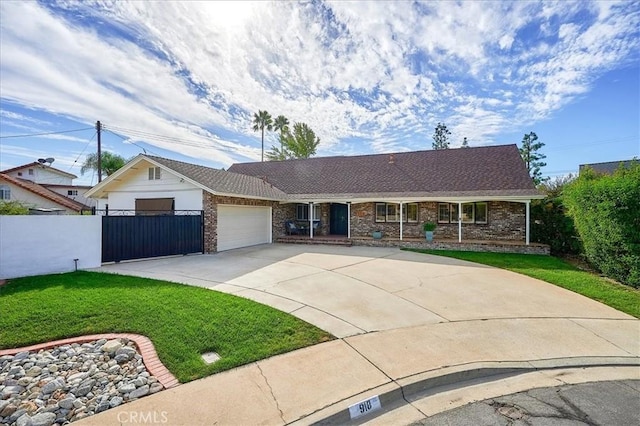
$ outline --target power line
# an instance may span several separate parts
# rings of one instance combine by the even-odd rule
[[[96,136],[97,134],[97,132],[95,132],[93,136],[91,138],[87,143],[83,149],[80,153],[76,158],[72,164],[69,168],[69,171],[74,168],[78,160],[83,154]]]
[[[87,128],[83,128],[79,129],[69,130],[53,132],[38,133],[28,134],[14,135],[4,136],[0,136],[0,139],[17,138],[29,137],[42,136],[57,134],[77,132],[89,130],[93,130],[93,127],[89,127]]]
[[[123,136],[111,130],[104,128],[107,127],[103,125],[103,129],[108,132],[120,138],[124,141],[129,141],[127,142],[133,145],[134,145],[143,150],[144,153],[147,154],[147,151],[155,155],[159,156],[161,155],[155,152],[150,149],[145,148],[142,146],[132,141],[131,141],[129,137]]]

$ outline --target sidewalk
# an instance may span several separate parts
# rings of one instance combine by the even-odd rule
[[[519,318],[449,322],[376,332],[344,338],[274,357],[173,388],[82,420],[77,425],[162,424],[176,425],[253,424],[281,425],[294,422],[307,424],[325,420],[342,424],[349,421],[349,405],[376,395],[380,396],[382,410],[360,419],[384,423],[409,423],[416,420],[415,406],[404,404],[436,389],[471,380],[488,380],[512,376],[523,386],[535,387],[559,385],[560,369],[587,367],[606,375],[615,370],[616,379],[636,379],[640,377],[640,321],[633,319],[535,319]],[[433,414],[453,407],[442,401],[432,408]],[[597,370],[596,366],[632,366],[627,368]],[[508,379],[498,383],[508,388],[504,394],[526,389],[509,390]],[[462,388],[457,399],[464,402],[465,394]],[[389,413],[390,408],[403,407]]]

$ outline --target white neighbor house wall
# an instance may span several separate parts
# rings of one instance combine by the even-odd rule
[[[0,279],[54,273],[69,272],[75,269],[74,259],[78,259],[78,269],[97,267],[101,266],[101,216],[76,215],[64,216],[25,216],[0,216]]]
[[[175,210],[203,210],[202,190],[192,184],[185,181],[181,181],[181,178],[163,169],[161,172],[161,179],[148,180],[148,167],[143,167],[136,174],[109,192],[108,196],[108,200],[100,199],[98,205],[98,209],[105,209],[105,204],[108,204],[110,210],[135,210],[135,198],[175,198]]]
[[[4,181],[0,181],[0,185],[5,185],[10,187],[11,194],[9,199],[19,201],[23,203],[28,207],[60,209],[64,210],[65,214],[73,215],[77,214],[77,212],[46,198],[25,189],[3,180]]]
[[[68,186],[47,186],[47,190],[48,189],[59,194],[90,207],[95,206],[96,202],[94,199],[84,197],[84,193],[88,191],[91,187],[79,187],[70,185]],[[79,195],[68,195],[68,190],[76,190]]]
[[[72,177],[64,175],[56,171],[52,171],[45,166],[40,166],[39,165],[13,171],[7,174],[14,177],[32,181],[36,183],[43,184],[72,185]],[[33,170],[33,174],[29,174],[29,170]]]

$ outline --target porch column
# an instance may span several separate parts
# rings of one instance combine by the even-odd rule
[[[351,214],[351,202],[347,202],[347,207],[348,213],[347,217],[348,233],[348,239],[352,238],[351,237],[351,228],[350,230],[351,224],[350,218]]]
[[[309,235],[312,240],[313,236],[313,202],[309,202],[309,216],[308,214],[309,220]]]
[[[461,212],[462,207],[462,203],[460,201],[458,204],[458,239],[459,243],[461,243],[462,235],[462,220],[461,222],[462,214],[462,210]]]
[[[403,214],[403,204],[404,203],[400,202],[400,239],[402,242],[403,238],[403,224],[402,220]]]
[[[526,226],[525,224],[526,229],[525,232],[526,236],[525,241],[526,239],[526,245],[530,245],[530,200],[526,201]]]

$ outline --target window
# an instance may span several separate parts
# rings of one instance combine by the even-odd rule
[[[376,212],[375,221],[378,222],[385,222],[386,220],[386,204],[384,203],[376,203]]]
[[[386,215],[386,221],[389,222],[399,222],[399,206],[395,204],[389,202],[386,206],[387,210]]]
[[[309,206],[306,204],[298,204],[297,207],[297,215],[296,213],[297,220],[305,221],[309,221]],[[318,204],[314,204],[313,214],[314,214],[313,220],[320,220],[321,212],[321,206]]]
[[[403,220],[406,222],[417,222],[418,220],[418,204],[416,203],[409,203],[411,204],[407,204],[403,210]]]
[[[17,174],[18,176],[22,176],[22,172],[18,172]]]
[[[67,193],[68,191],[68,196],[77,196],[78,194],[78,190],[68,190]]]
[[[28,169],[28,174],[30,175],[34,175],[34,170],[32,169]]]
[[[400,206],[396,203],[376,203],[375,208],[375,222],[400,222]],[[402,219],[403,222],[418,222],[418,203],[410,203],[408,204],[403,204]]]
[[[11,194],[10,187],[6,185],[0,185],[0,200],[10,200],[11,198]]]
[[[486,224],[488,213],[487,203],[462,203],[461,219],[463,223],[469,223]],[[458,203],[439,203],[438,208],[438,223],[458,223]]]
[[[487,222],[487,211],[488,211],[487,207],[487,203],[476,203],[475,219],[475,223],[484,224],[488,223]]]
[[[149,172],[148,179],[151,180],[157,180],[161,178],[161,168],[159,167],[151,167],[150,169],[149,167]]]

